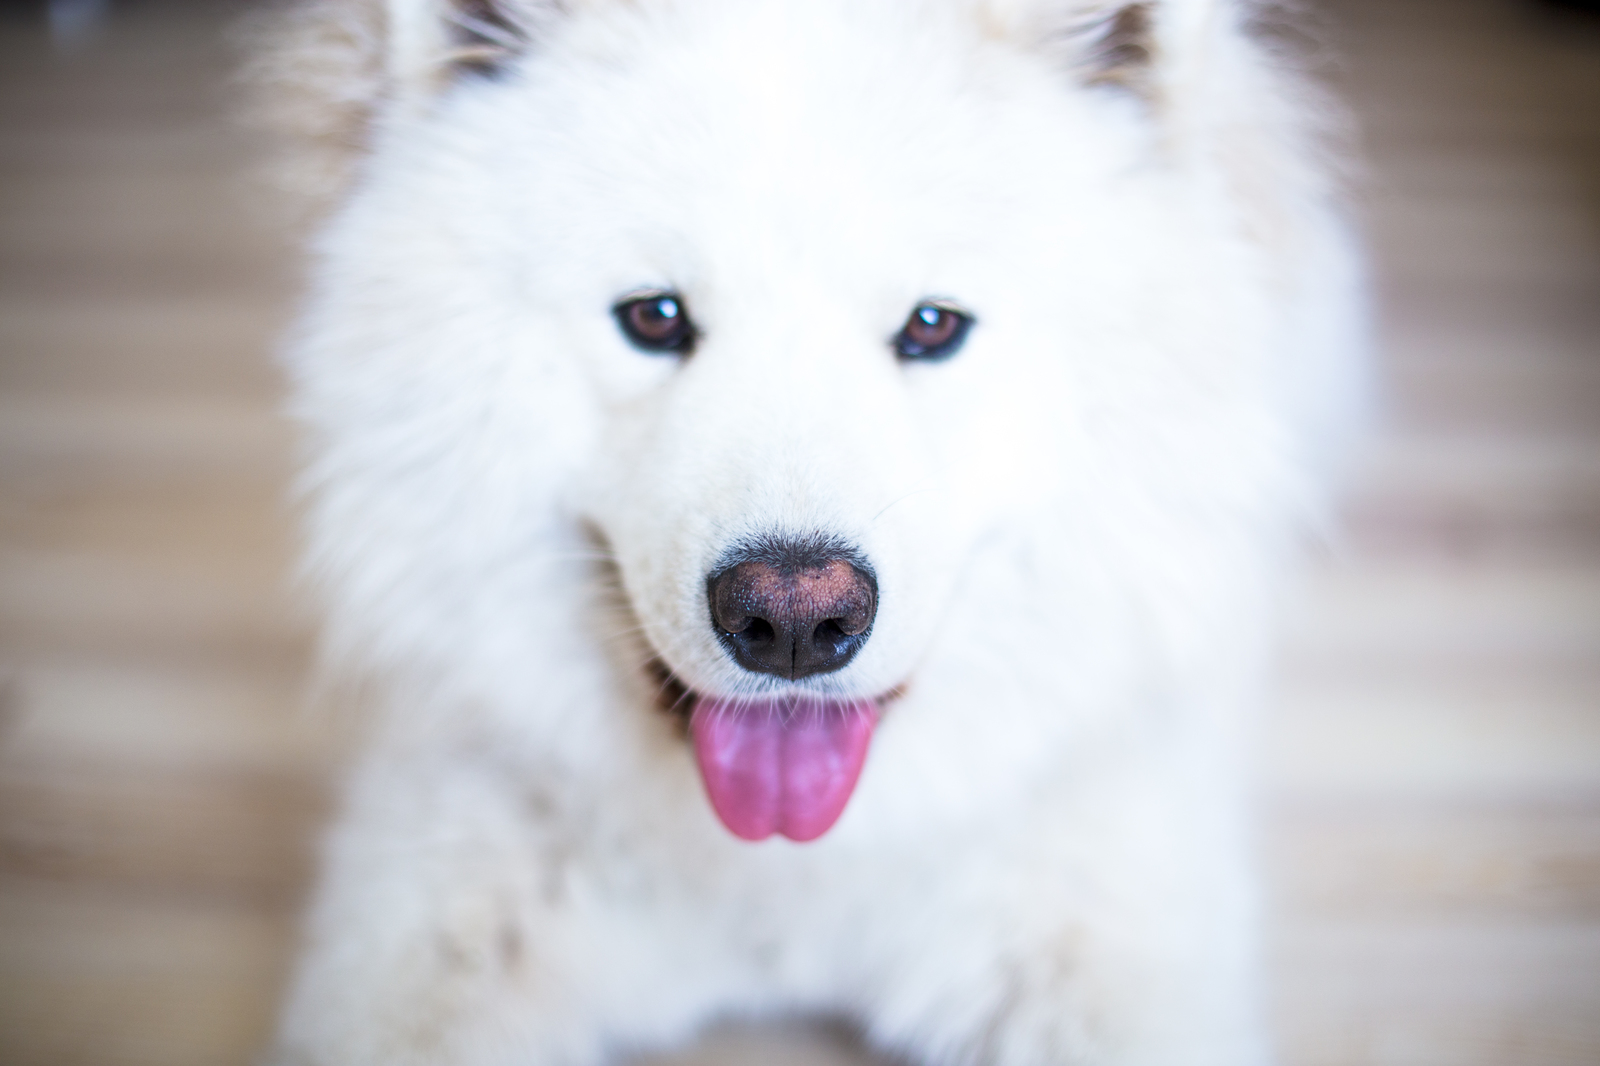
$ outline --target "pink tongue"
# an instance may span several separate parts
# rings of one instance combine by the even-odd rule
[[[877,716],[873,701],[836,702],[805,698],[760,703],[702,698],[697,701],[690,722],[698,764],[711,802],[722,822],[735,835],[748,841],[762,840],[776,832],[801,842],[813,840],[827,831],[838,820],[859,778]]]

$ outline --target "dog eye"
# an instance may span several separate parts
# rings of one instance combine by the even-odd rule
[[[644,351],[685,354],[692,348],[697,332],[680,297],[672,293],[654,293],[623,300],[613,307],[613,313],[622,332],[633,345]]]
[[[973,320],[969,315],[946,306],[932,303],[923,303],[914,308],[902,329],[894,339],[894,349],[902,360],[938,361],[953,355],[962,346]]]

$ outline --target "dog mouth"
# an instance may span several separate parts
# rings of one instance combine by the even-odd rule
[[[798,842],[812,841],[827,832],[840,818],[859,778],[879,715],[876,700],[834,701],[805,695],[756,702],[698,697],[690,717],[690,727],[697,764],[711,804],[727,829],[742,840],[760,841],[776,833]]]
[[[674,712],[687,712],[687,726],[702,783],[716,816],[736,838],[758,842],[776,834],[797,842],[809,842],[822,836],[837,823],[857,785],[886,698],[838,699],[802,692],[762,698],[706,696],[688,689],[660,663],[652,663],[664,696],[670,695]]]

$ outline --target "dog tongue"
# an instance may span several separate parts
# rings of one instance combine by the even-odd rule
[[[735,835],[748,841],[762,840],[776,832],[800,842],[813,840],[827,831],[838,820],[859,778],[877,716],[873,701],[838,702],[804,698],[761,703],[703,698],[697,701],[690,723],[698,765],[711,802],[723,824]]]

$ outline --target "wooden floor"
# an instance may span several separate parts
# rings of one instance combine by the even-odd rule
[[[286,237],[249,182],[250,142],[229,126],[221,10],[125,0],[99,40],[53,55],[38,27],[0,25],[0,1061],[11,1066],[244,1066],[268,1028],[325,799],[330,742],[301,704],[310,630],[283,581],[292,537],[282,499],[290,449],[267,351],[293,290]],[[1380,283],[1388,413],[1360,468],[1344,536],[1295,595],[1268,755],[1275,995],[1285,1059],[1292,1066],[1532,1066],[1600,1063],[1600,26],[1516,0],[1334,0],[1321,4],[1336,75],[1360,116],[1370,163],[1362,182]],[[859,1056],[834,1033],[728,1034],[694,1054],[696,1062],[836,1064]]]

